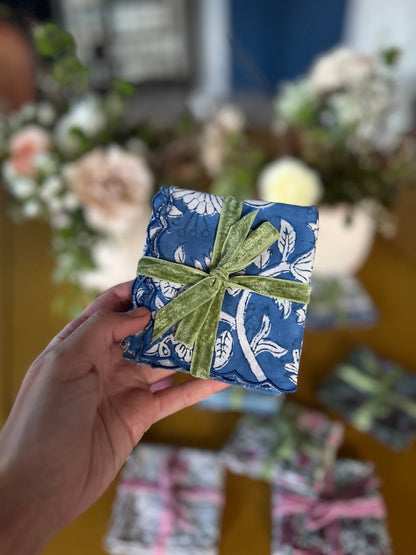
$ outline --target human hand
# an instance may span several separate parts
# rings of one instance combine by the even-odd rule
[[[173,373],[137,365],[123,358],[119,341],[128,335],[136,333],[148,323],[151,314],[144,307],[125,313],[131,301],[131,282],[111,288],[87,308],[82,315],[64,328],[53,340],[29,368],[9,417],[0,435],[0,543],[7,554],[37,554],[56,532],[83,512],[106,490],[132,450],[144,433],[153,423],[226,387],[218,382],[192,379],[152,393],[151,386]]]

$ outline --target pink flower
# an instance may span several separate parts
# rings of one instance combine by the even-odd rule
[[[18,174],[29,177],[34,176],[36,169],[36,159],[41,155],[50,150],[52,145],[50,135],[40,127],[34,125],[30,125],[13,135],[9,143],[10,156],[6,163],[11,171]]]
[[[116,232],[126,228],[134,221],[141,217],[143,210],[147,209],[152,191],[153,177],[144,159],[138,155],[133,155],[117,146],[113,145],[105,149],[97,148],[88,153],[66,169],[65,173],[71,188],[84,210],[85,216],[89,224],[93,228],[107,232]]]

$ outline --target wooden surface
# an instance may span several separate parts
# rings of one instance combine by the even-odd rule
[[[414,291],[416,283],[416,260],[414,245],[416,226],[416,204],[413,197],[403,202],[399,212],[403,215],[397,240],[389,241],[378,238],[369,260],[359,276],[380,309],[380,321],[376,326],[369,328],[346,329],[321,333],[306,332],[301,362],[298,391],[290,397],[311,407],[318,407],[314,397],[317,386],[334,365],[356,345],[364,344],[416,371],[415,329],[416,325]],[[3,208],[0,218],[1,273],[0,290],[1,331],[0,341],[1,385],[0,407],[2,416],[6,415],[28,365],[50,339],[65,323],[63,318],[51,313],[50,306],[52,297],[56,291],[49,278],[53,263],[49,253],[49,235],[47,227],[39,224],[12,225],[5,220]],[[366,436],[347,426],[346,438],[340,454],[374,461],[383,483],[382,489],[388,508],[388,521],[395,555],[408,555],[415,552],[416,536],[413,507],[416,500],[416,479],[415,475],[416,445],[406,452],[394,453]],[[226,505],[222,523],[221,555],[267,554],[270,550],[270,531],[269,491],[266,484],[228,474],[226,482]],[[218,414],[191,407],[155,425],[146,436],[144,440],[217,449],[225,442],[238,418],[237,414]],[[45,555],[96,555],[104,553],[101,545],[111,511],[115,488],[114,484],[91,509],[57,536],[44,551]]]

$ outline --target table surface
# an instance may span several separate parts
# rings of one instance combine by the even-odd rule
[[[298,390],[291,398],[313,408],[320,408],[315,399],[315,392],[320,382],[341,359],[356,345],[364,344],[416,372],[416,352],[414,348],[414,331],[416,327],[416,304],[414,296],[416,281],[416,252],[414,245],[416,226],[416,199],[414,194],[402,198],[397,209],[400,218],[398,236],[393,240],[377,239],[371,254],[359,277],[380,310],[380,321],[372,327],[306,332],[301,361]],[[49,280],[54,263],[49,251],[50,236],[47,227],[36,223],[15,226],[5,218],[4,204],[0,209],[0,250],[1,262],[0,285],[0,416],[3,421],[29,364],[66,321],[50,310],[51,300],[58,290]],[[384,447],[371,438],[347,426],[345,440],[339,455],[374,461],[382,482],[382,490],[388,509],[388,523],[395,555],[408,555],[414,551],[416,536],[412,506],[416,498],[416,479],[415,475],[416,445],[404,452],[396,453]],[[265,483],[227,474],[226,481],[226,503],[222,521],[220,555],[249,554],[263,555],[270,552],[271,529],[268,487]],[[239,417],[237,413],[215,413],[191,407],[158,423],[145,435],[144,440],[219,450],[228,438]],[[54,538],[44,551],[44,555],[97,555],[103,553],[102,542],[110,515],[115,489],[114,483],[101,499],[88,511]]]

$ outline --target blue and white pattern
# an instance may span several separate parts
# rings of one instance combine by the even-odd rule
[[[244,290],[228,288],[224,298],[210,376],[215,380],[271,393],[295,391],[304,328],[306,305],[299,303],[277,300]],[[152,214],[148,229],[144,255],[192,266],[208,272],[217,228],[223,201],[222,197],[170,187],[161,189],[154,197]],[[259,275],[306,283],[310,283],[315,247],[318,214],[316,208],[254,201],[244,203],[242,216],[254,210],[258,210],[252,229],[269,220],[280,233],[280,239],[241,273],[249,275]],[[125,357],[138,363],[185,372],[189,372],[192,350],[175,341],[173,329],[168,330],[158,341],[151,342],[153,326],[151,322],[148,327],[140,333],[127,339],[124,344]],[[183,286],[138,275],[133,286],[133,308],[144,304],[150,309],[153,317],[157,311],[184,290]]]

